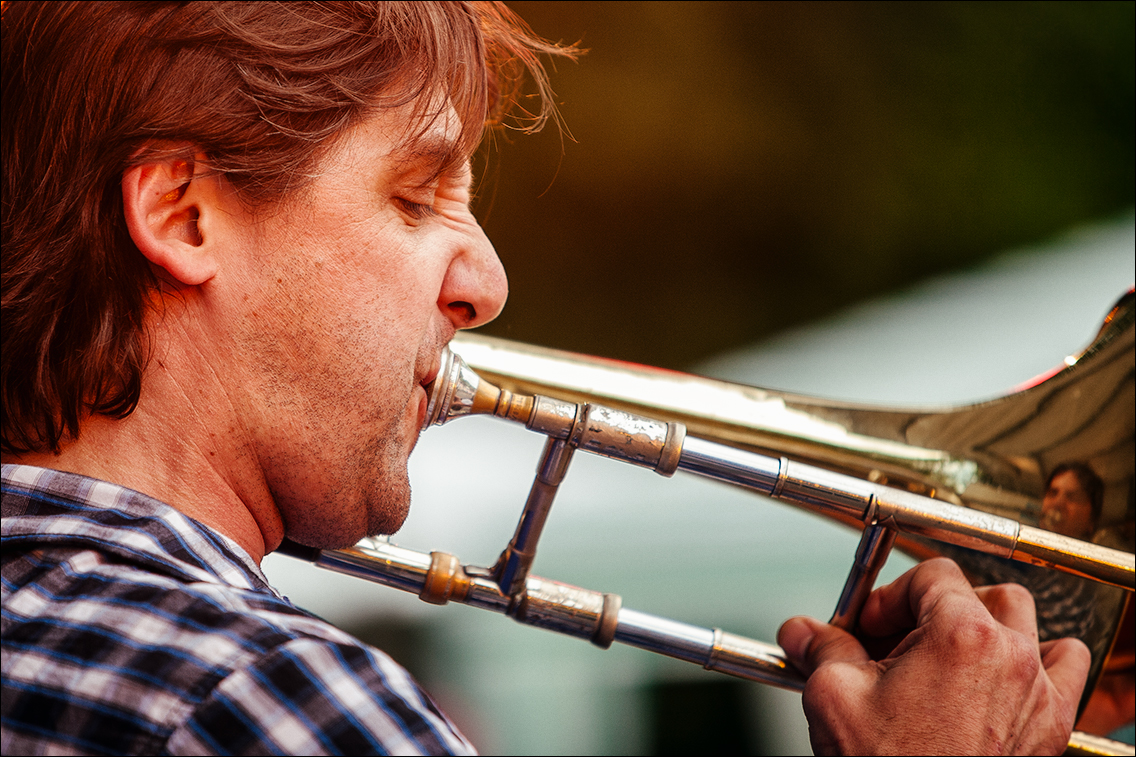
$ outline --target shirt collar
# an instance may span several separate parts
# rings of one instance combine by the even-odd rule
[[[41,548],[49,545],[100,549],[184,580],[226,584],[237,588],[267,591],[280,598],[251,557],[235,542],[156,499],[125,487],[76,474],[25,465],[6,464],[2,465],[2,536],[4,551]]]

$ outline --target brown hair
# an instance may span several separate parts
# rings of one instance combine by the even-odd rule
[[[461,118],[463,158],[474,150],[486,125],[508,125],[532,132],[555,114],[538,53],[574,56],[579,50],[542,41],[502,3],[336,2],[319,3],[251,2],[4,2],[2,28],[3,103],[2,342],[3,451],[59,450],[63,438],[75,438],[87,412],[125,418],[137,405],[148,354],[144,328],[145,308],[157,280],[126,232],[120,186],[124,170],[170,152],[171,145],[195,145],[253,207],[270,205],[296,192],[338,134],[379,109],[414,103],[427,125],[438,94],[446,95]],[[534,114],[517,107],[525,71],[532,77],[540,105]]]
[[[1104,485],[1102,479],[1087,463],[1079,461],[1068,461],[1059,464],[1053,469],[1046,480],[1046,491],[1057,476],[1063,473],[1072,472],[1087,495],[1091,504],[1092,520],[1094,527],[1099,525],[1103,507]]]

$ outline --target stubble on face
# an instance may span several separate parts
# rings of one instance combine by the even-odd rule
[[[384,143],[382,130],[360,143],[350,140],[323,165],[327,170],[297,202],[277,210],[257,232],[253,304],[243,307],[242,326],[234,339],[243,364],[251,367],[249,398],[251,413],[259,415],[257,457],[290,539],[319,548],[346,547],[366,535],[395,533],[408,516],[411,494],[406,461],[417,440],[423,378],[435,368],[440,351],[453,335],[453,325],[438,312],[435,273],[437,262],[417,247],[405,227],[374,195],[384,156],[391,154],[393,139]]]
[[[397,531],[407,516],[411,491],[405,463],[414,439],[409,440],[399,422],[398,411],[410,398],[392,394],[381,395],[356,377],[348,377],[313,361],[309,370],[288,367],[297,365],[270,345],[258,345],[262,377],[271,400],[264,403],[272,414],[285,421],[269,432],[279,435],[275,442],[258,445],[267,485],[284,522],[286,536],[298,542],[323,549],[348,546],[364,536]]]
[[[285,446],[279,456],[262,460],[262,469],[269,473],[268,484],[282,516],[289,539],[318,548],[345,548],[365,536],[396,533],[408,516],[412,496],[407,461],[420,433],[418,407],[425,395],[419,384],[410,382],[437,369],[438,355],[452,336],[452,330],[442,328],[424,343],[410,366],[387,366],[392,380],[383,383],[385,391],[377,391],[364,370],[355,375],[346,375],[329,366],[318,367],[318,363],[300,361],[301,369],[286,373],[279,368],[294,361],[281,359],[278,345],[261,344],[263,378],[276,387],[274,413],[304,421],[302,436],[309,445],[322,445],[319,449],[304,447],[302,460],[293,455],[294,448]],[[317,419],[335,418],[333,425],[320,427]],[[298,387],[303,389],[301,406],[295,399]]]

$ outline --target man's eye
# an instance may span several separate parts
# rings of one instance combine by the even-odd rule
[[[415,219],[423,219],[437,215],[437,213],[432,205],[419,203],[403,198],[395,198],[395,200],[402,210]]]

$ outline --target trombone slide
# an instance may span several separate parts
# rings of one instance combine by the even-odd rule
[[[701,627],[622,607],[620,597],[529,575],[522,590],[511,596],[505,593],[486,570],[461,566],[454,556],[438,552],[428,554],[394,545],[382,537],[373,537],[343,550],[317,550],[286,542],[280,550],[290,556],[308,560],[317,566],[419,595],[425,601],[439,605],[451,600],[510,616],[521,623],[584,639],[604,649],[616,642],[671,657],[734,676],[797,691],[803,690],[804,677],[790,665],[780,647],[719,630]]]

